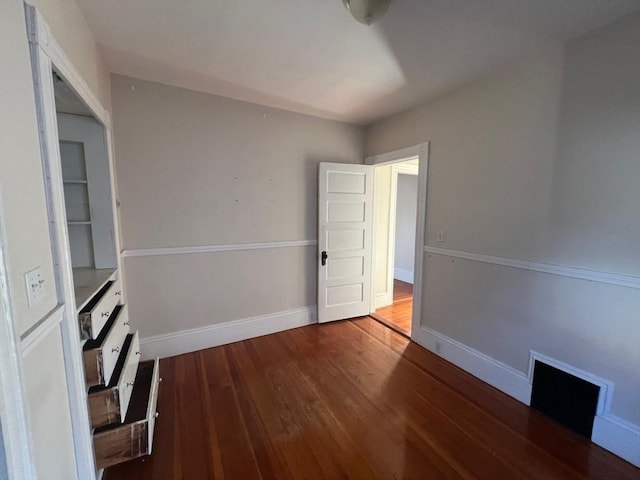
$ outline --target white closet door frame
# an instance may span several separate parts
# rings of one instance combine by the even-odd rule
[[[37,111],[47,199],[53,257],[57,268],[55,273],[59,304],[64,306],[61,328],[75,451],[78,478],[85,479],[95,478],[96,472],[91,428],[88,420],[89,416],[79,329],[76,312],[73,278],[69,248],[69,240],[66,225],[66,216],[52,71],[56,71],[75,92],[105,129],[110,175],[114,178],[110,116],[71,62],[53,36],[48,26],[35,7],[25,4]],[[118,225],[115,205],[116,193],[113,180],[111,185],[114,220],[114,225]],[[119,235],[115,235],[116,252],[120,252]],[[116,254],[117,268],[121,273],[121,256]]]

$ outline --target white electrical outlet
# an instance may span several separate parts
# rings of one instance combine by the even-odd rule
[[[45,281],[40,267],[36,267],[36,268],[26,273],[25,278],[29,306],[34,306],[44,297],[45,293],[44,285]]]
[[[439,242],[444,242],[444,232],[439,230],[436,234],[438,243]]]

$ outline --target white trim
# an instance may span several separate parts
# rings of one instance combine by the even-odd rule
[[[595,416],[592,434],[592,441],[636,466],[640,468],[640,427],[624,420],[614,415],[608,413],[603,415]]]
[[[392,292],[386,291],[388,292],[384,292],[378,293],[374,296],[374,310],[393,304],[393,297]]]
[[[64,307],[59,306],[51,312],[40,322],[24,336],[21,342],[21,351],[24,358],[42,341],[49,335],[49,333],[62,323],[64,315]]]
[[[400,163],[392,165],[396,176],[400,174],[418,176],[419,174],[419,166],[416,164],[408,164],[404,162],[400,162]]]
[[[393,275],[395,260],[396,228],[397,198],[397,164],[393,163],[391,167],[391,180],[389,199],[388,233],[387,238],[387,255],[386,278],[386,292],[388,301],[387,306],[393,303],[394,290]],[[375,268],[373,268],[372,275],[373,282],[375,282]],[[372,262],[373,267],[375,267],[373,260]],[[375,257],[375,250],[373,254]]]
[[[87,420],[89,415],[79,330],[76,314],[76,309],[66,218],[53,82],[52,69],[56,70],[105,127],[106,132],[110,121],[107,113],[56,41],[46,23],[35,7],[26,4],[27,27],[32,64],[34,88],[46,193],[51,236],[52,254],[54,258],[58,301],[63,307],[63,318],[61,324],[61,334],[77,471],[77,477],[84,479],[95,478],[96,473],[91,428]]]
[[[424,257],[423,247],[426,236],[426,220],[428,189],[428,173],[429,143],[424,143],[418,146],[419,156],[418,190],[417,194],[418,198],[416,217],[416,234],[415,247],[413,297],[412,324],[412,332],[419,329],[421,325],[423,283],[423,255]],[[410,337],[413,338],[413,332]]]
[[[640,277],[603,272],[561,265],[557,265],[481,254],[430,246],[424,246],[424,252],[441,255],[477,261],[487,263],[557,275],[633,288],[640,289]]]
[[[613,382],[607,380],[577,368],[553,358],[547,356],[535,351],[531,350],[530,353],[528,374],[529,382],[533,385],[534,369],[536,360],[549,365],[562,371],[596,385],[600,388],[596,413],[598,415],[602,415],[609,412],[611,408],[614,386]]]
[[[279,312],[192,329],[180,331],[168,334],[142,338],[140,342],[144,359],[163,358],[182,354],[244,340],[316,323],[316,307],[313,306]]]
[[[122,258],[131,257],[174,255],[218,252],[250,250],[295,247],[317,246],[317,240],[301,240],[297,241],[285,241],[256,243],[234,244],[201,245],[197,246],[169,247],[142,249],[130,249],[122,251]]]
[[[507,394],[526,405],[530,405],[531,385],[527,375],[489,356],[425,326],[422,325],[412,333],[412,339],[430,351],[450,362],[483,381]]]
[[[428,142],[406,147],[396,150],[377,155],[371,156],[365,158],[365,164],[370,165],[380,165],[400,162],[414,158],[427,153],[428,149]]]
[[[414,273],[411,271],[406,270],[402,269],[396,268],[394,270],[394,278],[403,282],[413,284],[414,280]]]
[[[27,14],[28,28],[34,27],[29,33],[30,40],[39,46],[42,51],[52,63],[55,69],[66,81],[65,83],[72,88],[80,99],[89,109],[94,116],[106,127],[111,126],[109,113],[94,94],[89,86],[77,70],[60,45],[56,40],[46,22],[39,12],[36,7],[25,3]]]

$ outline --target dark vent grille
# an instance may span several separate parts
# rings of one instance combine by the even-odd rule
[[[600,387],[594,384],[539,361],[535,361],[532,393],[531,400],[531,407],[586,438],[591,438],[594,419],[596,412]]]

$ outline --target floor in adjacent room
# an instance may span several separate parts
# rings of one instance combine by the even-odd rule
[[[413,293],[413,285],[396,279],[394,279],[393,304],[388,306],[376,309],[375,314],[376,318],[380,320],[407,336],[410,336],[412,315]]]
[[[515,479],[640,479],[640,470],[546,418],[454,366],[369,317],[305,327],[162,360],[157,424],[152,456],[109,468],[104,480],[189,480],[274,478],[287,479],[403,479],[474,478],[492,480]]]

